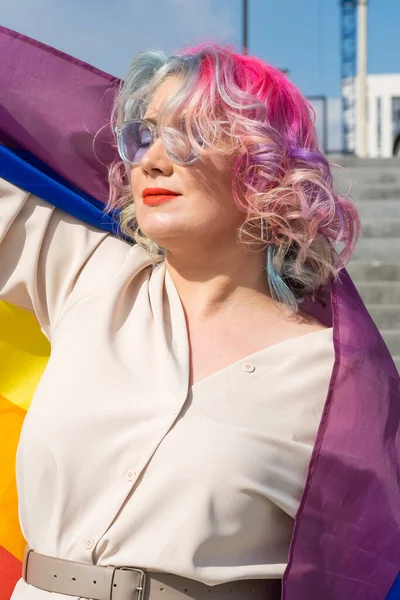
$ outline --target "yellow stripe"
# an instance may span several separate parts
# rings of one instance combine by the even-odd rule
[[[50,345],[41,330],[35,317],[29,312],[4,302],[0,302],[0,394],[27,411],[29,406],[32,396],[47,363],[50,352]]]

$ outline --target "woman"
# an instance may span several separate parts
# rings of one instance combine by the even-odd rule
[[[317,304],[331,278],[336,278],[342,265],[331,243],[344,242],[343,260],[348,260],[358,229],[358,216],[350,203],[334,195],[328,164],[319,151],[307,102],[283,74],[254,58],[235,54],[230,49],[207,45],[175,56],[150,52],[137,56],[116,104],[118,148],[123,162],[111,166],[109,210],[121,207],[121,231],[136,242],[135,246],[82,223],[5,180],[1,185],[1,298],[33,311],[52,346],[52,355],[23,425],[17,459],[20,522],[31,552],[25,558],[24,575],[15,588],[12,600],[48,599],[51,592],[89,598],[129,598],[128,591],[142,587],[156,599],[166,592],[174,597],[182,593],[192,598],[236,592],[242,597],[279,598],[296,517],[327,395],[335,358],[331,329],[312,317],[306,303]],[[145,586],[140,572],[120,568],[141,569],[148,575]]]

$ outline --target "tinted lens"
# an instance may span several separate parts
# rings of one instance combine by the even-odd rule
[[[126,162],[133,164],[139,164],[152,142],[152,133],[150,127],[144,122],[139,120],[126,123],[122,127],[118,140],[118,147],[121,158]],[[188,138],[185,132],[172,127],[163,127],[162,132],[162,138],[164,142],[167,153],[174,162],[182,164],[189,164],[197,159],[198,155],[190,145]]]
[[[170,127],[165,127],[162,131],[162,136],[165,143],[165,147],[171,159],[178,163],[184,164],[188,164],[194,161],[198,156],[198,155],[190,144],[187,134],[183,131]]]
[[[119,138],[119,152],[124,161],[134,164],[141,161],[143,156],[151,144],[151,131],[148,125],[140,121],[134,121],[124,124]]]

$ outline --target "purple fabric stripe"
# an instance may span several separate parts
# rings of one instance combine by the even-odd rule
[[[117,155],[108,124],[110,119],[111,109],[120,80],[66,54],[11,30],[0,26],[0,54],[1,58],[0,79],[0,142],[10,147],[27,150],[59,173],[64,178],[95,198],[104,202],[108,198],[107,166]],[[97,139],[95,135],[102,129]]]
[[[400,405],[400,385],[396,368],[382,339],[347,272],[343,272],[340,284],[332,286],[331,296],[336,360],[332,375],[328,396],[310,464],[307,482],[295,524],[290,550],[289,563],[283,582],[283,600],[308,600],[314,598],[329,600],[384,600],[399,572],[400,564],[400,497],[398,480],[400,448],[399,429]]]

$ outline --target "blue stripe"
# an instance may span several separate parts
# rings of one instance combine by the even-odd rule
[[[61,177],[54,171],[31,154],[25,151],[16,151],[0,145],[0,177],[51,204],[86,223],[125,239],[120,230],[117,219],[119,211],[115,210],[112,214],[105,214],[103,210],[104,204],[74,186]]]
[[[399,573],[388,595],[387,595],[385,600],[400,600],[400,573]]]

